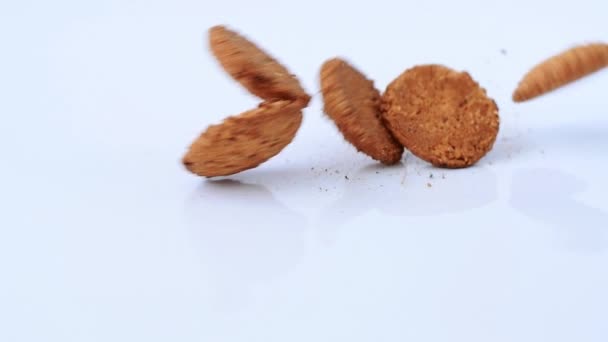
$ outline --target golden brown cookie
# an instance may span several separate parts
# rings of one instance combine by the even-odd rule
[[[271,56],[241,35],[222,26],[214,26],[209,31],[209,43],[212,52],[225,70],[252,93],[267,101],[282,100],[290,100],[299,102],[302,108],[306,106],[310,100],[310,96],[304,91],[296,77],[290,73],[287,69]]]
[[[322,66],[320,73],[321,88],[324,100],[324,111],[335,123],[346,139],[360,151],[385,164],[394,164],[400,160],[404,149],[392,136],[388,129],[383,125],[380,113],[380,95],[372,81],[367,79],[364,75],[346,62],[338,58],[334,58],[325,62]]]
[[[522,102],[544,94],[599,70],[608,66],[608,44],[595,43],[572,48],[562,53],[550,58],[536,66],[528,72],[520,82],[513,94],[513,101],[518,102]]]
[[[264,102],[257,108],[228,118],[218,125],[212,125],[191,145],[189,150],[183,158],[183,163],[188,170],[198,175],[209,177],[230,175],[253,168],[266,161],[277,154],[292,141],[302,121],[301,104],[291,101]]]
[[[407,70],[389,84],[382,98],[383,115],[390,130],[401,143],[414,154],[436,166],[450,168],[460,168],[472,165],[484,156],[492,147],[499,129],[498,108],[494,101],[487,96],[485,89],[481,88],[466,72],[457,72],[446,67],[438,65],[423,65]]]

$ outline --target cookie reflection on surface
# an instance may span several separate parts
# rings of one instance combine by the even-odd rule
[[[372,165],[362,168],[354,175],[350,176],[351,180],[347,182],[344,195],[337,201],[323,212],[323,218],[339,224],[343,224],[364,213],[371,210],[377,210],[384,214],[396,216],[429,216],[470,210],[484,206],[494,201],[497,197],[497,180],[495,175],[487,168],[475,166],[467,169],[451,170],[445,170],[426,165],[417,160],[417,164],[406,160],[406,164],[388,168],[376,165]],[[394,170],[396,174],[387,176],[382,174]]]
[[[243,183],[231,180],[205,181],[188,204],[187,215],[193,248],[200,253],[202,267],[209,271],[210,281],[215,285],[217,292],[215,299],[220,307],[230,310],[242,305],[246,302],[253,287],[288,273],[299,261],[305,250],[305,219],[276,200],[264,186]]]
[[[546,169],[523,169],[515,173],[511,189],[510,203],[512,207],[527,216],[546,225],[556,229],[559,238],[567,248],[580,251],[601,251],[607,248],[608,213],[596,208],[587,205],[575,199],[576,194],[584,191],[586,187],[584,183],[573,176],[558,170]]]

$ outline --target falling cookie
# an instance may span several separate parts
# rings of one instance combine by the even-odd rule
[[[423,65],[407,70],[389,84],[382,98],[383,115],[386,123],[397,140],[418,157],[440,167],[453,168],[460,168],[472,165],[484,156],[493,147],[499,128],[498,109],[494,101],[487,96],[485,91],[465,72],[458,72],[439,65]]]
[[[320,80],[324,103],[324,111],[335,123],[346,139],[360,151],[385,164],[395,164],[401,159],[403,148],[392,136],[388,129],[383,125],[380,110],[380,94],[374,86],[373,81],[369,80],[360,72],[343,60],[335,58],[325,62],[322,66],[320,73]]]
[[[526,101],[549,92],[608,66],[608,44],[595,43],[572,48],[562,53],[548,59],[535,67],[528,72],[520,82],[513,94],[513,101],[518,102]]]
[[[188,170],[198,175],[209,177],[230,175],[253,168],[266,161],[277,154],[292,141],[302,121],[301,104],[291,101],[277,101],[263,103],[257,108],[226,119],[220,124],[211,126],[191,145],[189,150],[183,158],[183,163]]]
[[[253,43],[237,33],[222,26],[214,26],[209,31],[209,43],[212,52],[225,70],[253,94],[267,101],[282,100],[291,100],[300,103],[302,108],[306,106],[310,100],[310,96],[304,91],[299,82],[284,66]]]

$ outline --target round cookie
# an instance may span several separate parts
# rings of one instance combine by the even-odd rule
[[[225,119],[222,124],[209,126],[191,146],[182,161],[186,168],[197,175],[209,177],[230,175],[253,168],[266,161],[277,154],[292,141],[302,121],[301,104],[290,101],[263,102],[258,108]]]
[[[296,77],[290,73],[287,69],[271,56],[241,35],[222,26],[216,26],[209,29],[209,43],[211,51],[226,71],[249,91],[253,94],[267,101],[282,100],[291,100],[299,102],[302,108],[306,106],[310,100],[310,96],[304,91]]]
[[[395,164],[401,159],[403,148],[392,136],[381,120],[380,95],[372,81],[367,79],[363,74],[345,61],[334,57],[323,64],[320,73],[320,80],[324,103],[324,111],[334,122],[345,138],[360,151],[385,164]]]
[[[499,119],[497,104],[486,95],[486,91],[477,84],[468,73],[455,71],[440,65],[423,65],[407,70],[389,84],[382,98],[383,115],[387,125],[395,137],[416,156],[439,167],[460,168],[472,165],[480,159],[492,148],[499,130]]]

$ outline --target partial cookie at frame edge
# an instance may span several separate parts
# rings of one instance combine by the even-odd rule
[[[528,71],[523,77],[518,84],[512,95],[513,102],[524,102],[544,95],[587,76],[608,66],[608,44],[602,43],[591,43],[589,44],[576,46],[551,57],[541,62]]]

